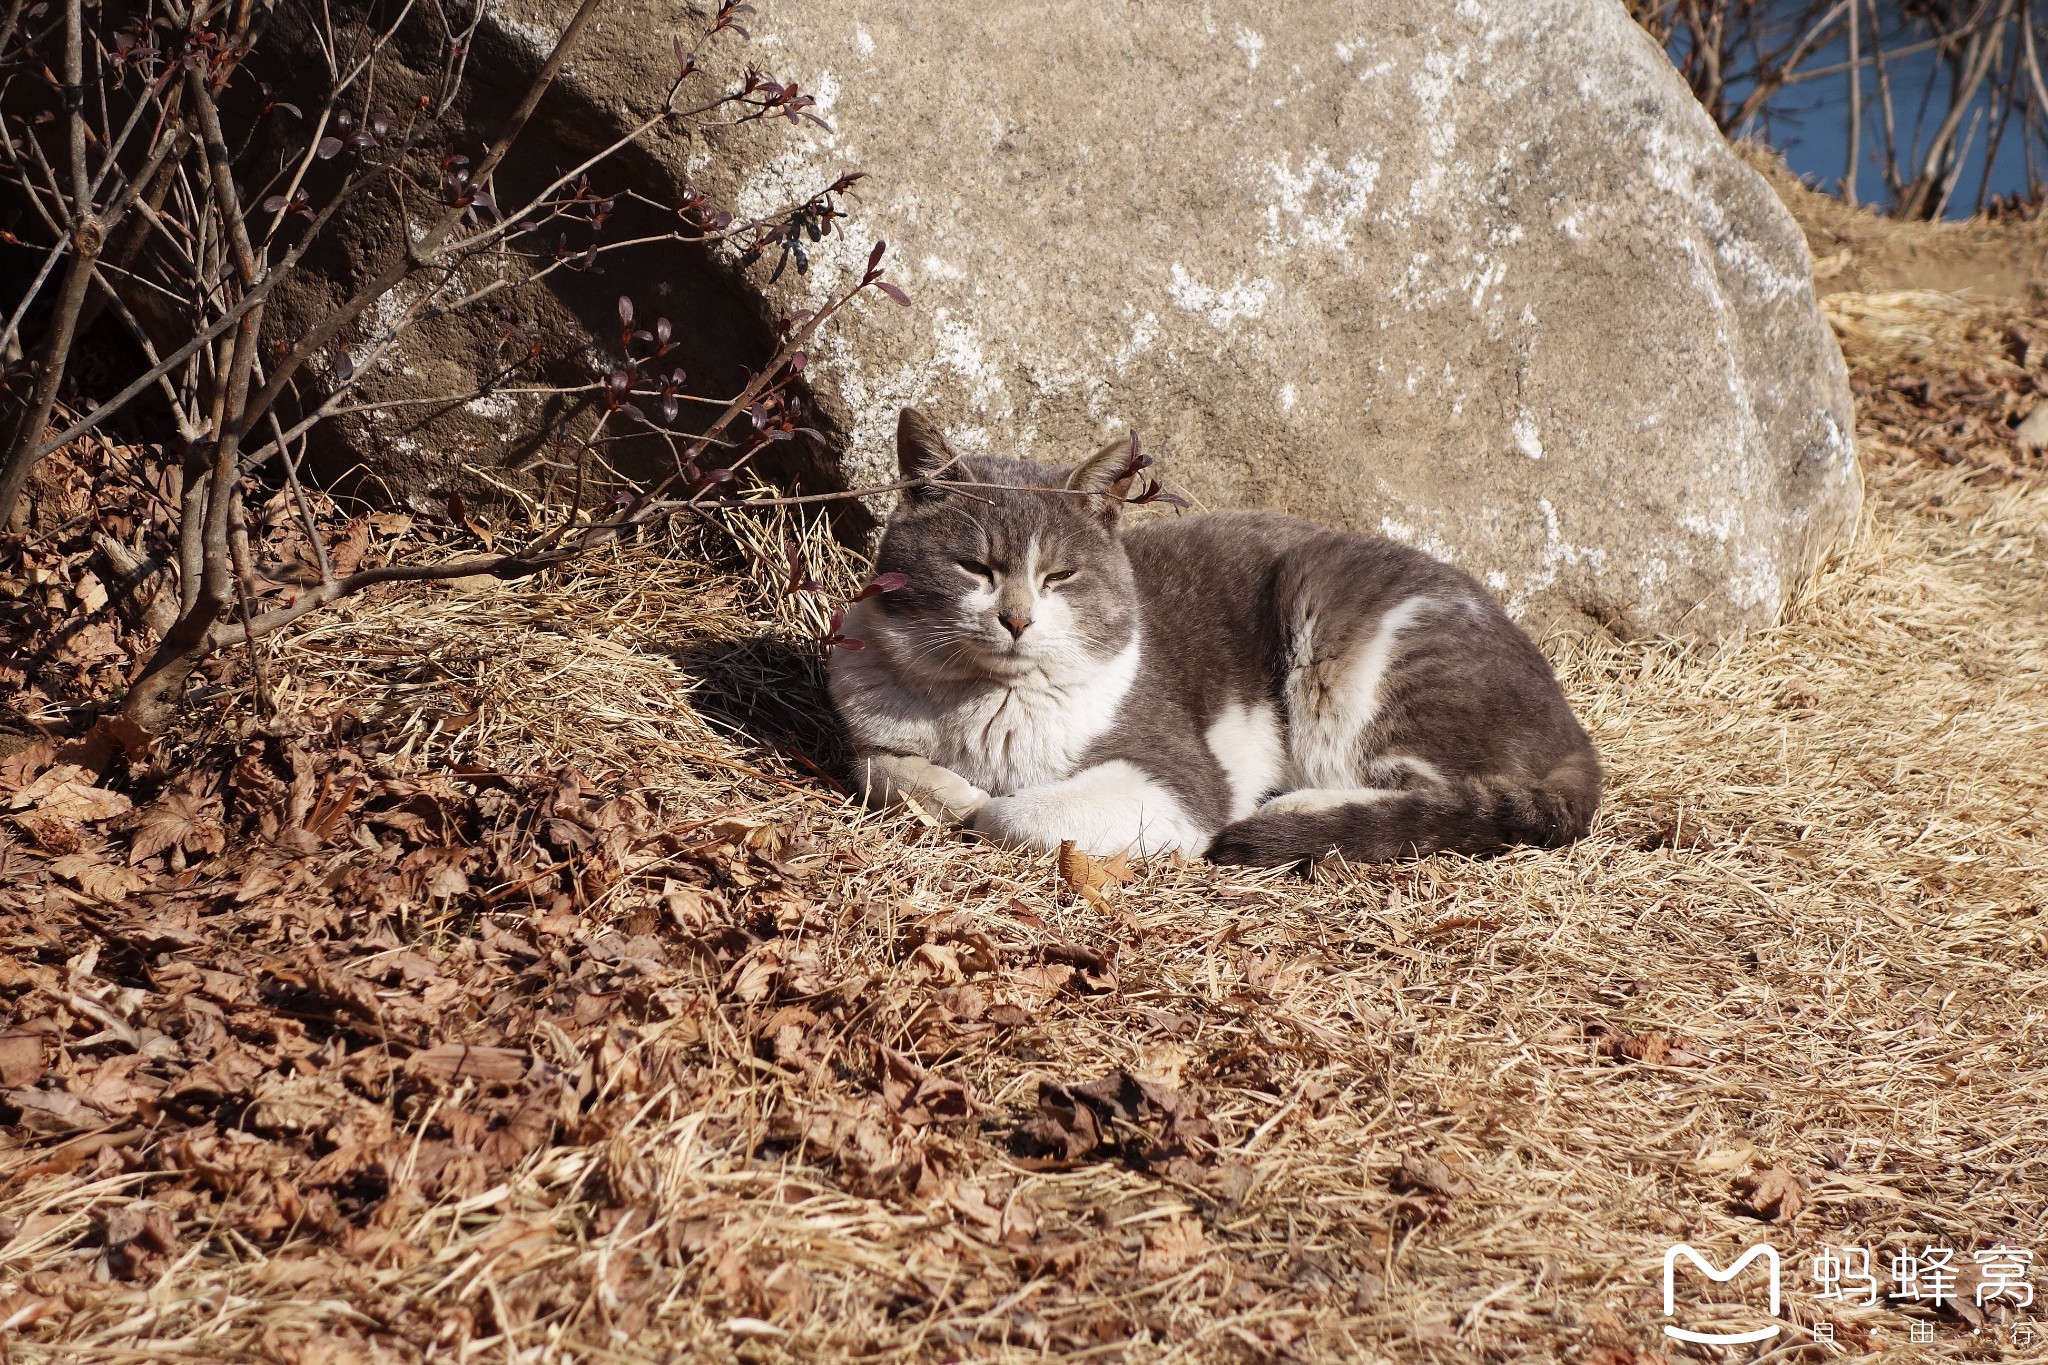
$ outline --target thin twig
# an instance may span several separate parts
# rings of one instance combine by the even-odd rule
[[[71,259],[57,299],[49,335],[42,349],[42,368],[30,400],[20,416],[6,450],[4,465],[0,465],[0,528],[10,524],[17,499],[37,461],[36,450],[54,408],[76,337],[76,329],[105,239],[103,226],[91,212],[91,178],[87,155],[82,66],[83,33],[82,0],[67,0],[65,11],[64,98],[71,161],[72,211]]]

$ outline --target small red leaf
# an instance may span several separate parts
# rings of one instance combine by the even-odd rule
[[[909,581],[903,573],[892,572],[879,575],[857,593],[851,600],[856,603],[901,589]]]

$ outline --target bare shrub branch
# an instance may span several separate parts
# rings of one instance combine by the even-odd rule
[[[15,411],[0,458],[0,527],[7,524],[42,459],[119,421],[127,429],[146,394],[163,398],[178,438],[163,454],[177,610],[122,703],[127,715],[153,729],[171,720],[196,669],[221,650],[252,643],[316,610],[383,583],[531,575],[668,517],[861,496],[875,490],[762,498],[736,494],[740,476],[761,453],[791,441],[822,441],[807,415],[804,378],[818,334],[864,293],[909,302],[884,272],[884,245],[819,307],[780,318],[770,353],[730,395],[691,389],[668,356],[679,340],[666,317],[642,324],[631,297],[620,297],[618,338],[591,338],[616,359],[591,383],[523,383],[543,349],[506,321],[510,356],[463,394],[366,402],[361,386],[427,318],[485,310],[626,247],[675,242],[726,253],[742,267],[810,269],[810,249],[839,229],[854,171],[766,216],[741,221],[692,191],[674,206],[671,232],[603,239],[612,200],[591,183],[657,130],[819,120],[809,94],[756,69],[728,88],[703,92],[702,42],[745,37],[739,0],[721,2],[693,49],[678,44],[676,73],[664,97],[597,152],[543,176],[521,204],[499,205],[496,179],[604,1],[581,0],[496,131],[471,160],[454,120],[481,11],[464,22],[410,0],[374,24],[355,6],[322,7],[307,21],[327,82],[300,108],[249,73],[271,11],[228,0],[133,12],[63,0],[63,27],[48,34],[21,24],[22,4],[11,0],[0,19],[0,184],[30,205],[52,241],[4,336],[30,339],[28,370],[8,374],[1,396]],[[544,440],[567,495],[521,535],[485,534],[486,554],[439,562],[337,560],[300,473],[306,438],[321,425],[408,403],[458,402],[508,391],[555,397],[576,405]],[[268,303],[344,216],[384,202],[432,204],[337,302],[280,337],[267,334]],[[68,400],[69,355],[102,312],[127,331],[142,360]],[[379,105],[378,66],[415,24],[442,47],[441,65],[412,106]],[[281,523],[297,526],[310,579],[295,591],[262,590],[258,534]],[[668,446],[673,468],[644,486],[624,492],[608,452],[620,438],[651,434]],[[581,249],[536,245],[570,227],[591,229]],[[515,269],[476,286],[467,267],[486,260]],[[345,161],[322,203],[317,165]],[[299,393],[314,358],[328,358],[315,393]],[[392,321],[387,303],[399,289],[409,301]]]

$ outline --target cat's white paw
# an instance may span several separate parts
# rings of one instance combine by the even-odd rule
[[[1210,834],[1188,817],[1172,794],[1129,763],[1113,761],[1083,771],[1072,778],[989,800],[977,813],[970,827],[992,840],[1010,847],[1052,850],[1068,840],[1092,856],[1112,856],[1120,852],[1143,858],[1175,852],[1197,855],[1206,847]]]
[[[1044,828],[1041,814],[1030,797],[993,797],[980,807],[969,823],[970,828],[994,842],[1006,847],[1022,849],[1057,847],[1060,840],[1055,832],[1047,843],[1048,830]]]
[[[963,825],[988,803],[991,795],[954,771],[915,756],[905,755],[877,755],[864,760],[863,787],[868,804],[882,808],[899,805],[908,797],[933,817]]]
[[[991,794],[949,770],[935,767],[934,772],[941,780],[930,782],[914,794],[930,813],[939,818],[957,824],[967,824],[991,802]]]

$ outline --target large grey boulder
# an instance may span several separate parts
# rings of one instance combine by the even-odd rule
[[[1113,430],[1137,428],[1173,484],[1206,506],[1263,506],[1424,546],[1479,575],[1525,624],[1725,638],[1769,622],[1860,507],[1851,403],[1839,350],[1816,305],[1803,236],[1761,177],[1738,158],[1617,0],[1296,0],[1279,7],[1066,0],[934,5],[927,0],[760,0],[756,44],[738,55],[814,92],[831,132],[796,122],[656,145],[652,177],[701,183],[749,213],[802,197],[844,169],[867,170],[853,233],[769,291],[774,308],[817,301],[859,267],[877,236],[915,307],[871,306],[829,334],[810,373],[846,480],[886,481],[897,408],[914,403],[941,421],[962,449],[1071,459]],[[661,28],[687,24],[681,5],[626,0],[564,77],[594,136],[657,99],[674,67]],[[536,62],[566,5],[507,0],[487,19],[488,40]],[[706,265],[695,289],[761,290]]]

